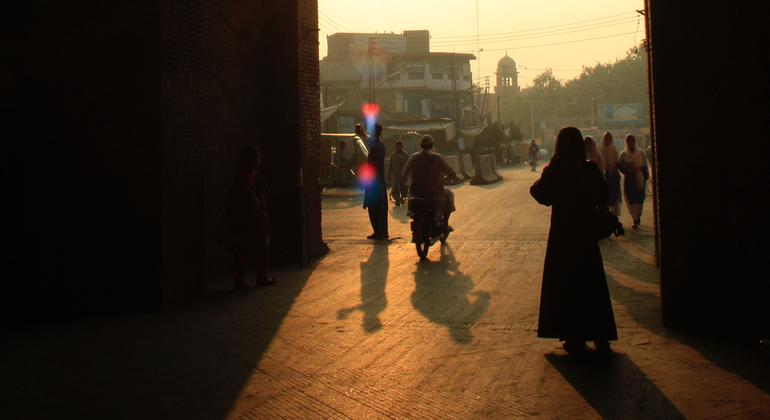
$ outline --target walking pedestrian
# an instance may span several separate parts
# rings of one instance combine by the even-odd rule
[[[370,221],[374,232],[366,238],[368,239],[388,239],[388,211],[387,186],[385,176],[385,166],[384,162],[385,154],[385,145],[381,140],[382,126],[376,123],[375,130],[375,135],[368,148],[368,164],[373,173],[370,179],[364,180],[364,200],[363,207],[368,209]]]
[[[389,172],[391,184],[391,196],[394,200],[397,207],[405,202],[406,194],[405,187],[402,182],[401,174],[404,166],[409,157],[403,150],[403,143],[400,141],[396,141],[395,146],[395,152],[391,154]]]
[[[576,127],[565,127],[558,132],[554,154],[549,164],[545,167],[541,176],[531,187],[530,194],[541,204],[552,207],[551,221],[544,266],[538,325],[538,337],[564,340],[564,349],[572,354],[586,350],[586,341],[594,341],[597,351],[610,352],[609,340],[617,340],[617,332],[599,245],[590,223],[597,207],[606,205],[607,186],[595,162],[586,161],[585,150],[582,134]]]
[[[584,139],[584,144],[586,152],[586,158],[587,160],[595,163],[604,176],[604,168],[603,159],[596,145],[596,142],[592,136],[586,136]]]
[[[636,138],[631,134],[627,134],[625,138],[626,147],[620,155],[618,166],[620,172],[624,174],[624,180],[623,185],[625,198],[629,212],[633,220],[633,229],[638,229],[640,224],[643,206],[646,195],[646,184],[649,177],[649,170],[646,156],[642,150],[636,147]]]
[[[608,187],[608,195],[607,206],[612,213],[620,218],[621,208],[620,204],[621,200],[620,173],[618,170],[618,162],[619,158],[617,149],[614,143],[613,137],[610,132],[605,132],[599,150],[602,156],[603,164],[603,170]]]
[[[531,171],[536,171],[537,162],[539,159],[539,147],[534,139],[532,139],[531,143],[528,150],[529,162],[531,167]]]
[[[273,285],[277,283],[269,274],[269,249],[270,237],[269,232],[268,195],[267,183],[259,171],[261,163],[261,152],[255,145],[243,151],[237,163],[227,199],[224,216],[220,225],[219,234],[219,241],[225,243],[232,257],[232,272],[234,289],[239,290],[248,287],[245,283],[243,277],[246,267],[254,259],[256,263],[257,273],[257,285]]]

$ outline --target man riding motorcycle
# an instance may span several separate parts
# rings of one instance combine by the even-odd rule
[[[443,187],[445,174],[450,180],[457,181],[458,177],[441,155],[432,150],[434,141],[431,135],[423,135],[420,141],[420,146],[422,150],[411,155],[404,166],[402,173],[402,184],[409,185],[409,197],[417,197],[430,199],[437,210],[444,214],[445,226],[449,233],[453,230],[448,224],[449,214],[455,210],[453,192]]]

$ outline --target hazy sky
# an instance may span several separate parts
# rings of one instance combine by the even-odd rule
[[[507,53],[516,61],[519,71],[519,85],[525,88],[533,78],[547,67],[552,67],[556,77],[564,81],[579,75],[584,65],[611,62],[624,56],[626,51],[644,38],[644,19],[634,11],[643,8],[644,0],[590,0],[579,2],[571,0],[478,0],[478,17],[481,54],[476,53],[477,0],[319,0],[320,57],[327,56],[326,36],[336,32],[389,32],[400,33],[405,30],[428,29],[431,34],[431,51],[470,52],[480,58],[480,76],[490,76],[490,84],[494,86],[494,76],[497,61]],[[479,77],[479,63],[475,61],[470,63],[474,79]]]

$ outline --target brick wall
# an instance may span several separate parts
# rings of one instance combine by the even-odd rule
[[[213,0],[179,1],[168,0],[163,2],[162,71],[163,145],[162,150],[163,272],[164,296],[167,301],[184,300],[201,292],[206,282],[229,276],[229,256],[215,238],[234,164],[240,151],[247,145],[258,144],[264,153],[263,169],[270,185],[273,260],[279,264],[298,264],[303,260],[320,254],[320,193],[317,188],[317,140],[320,129],[318,79],[317,1],[284,2],[275,0],[222,2]],[[300,167],[304,178],[304,188],[299,187]]]

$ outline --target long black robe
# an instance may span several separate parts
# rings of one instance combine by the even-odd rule
[[[387,186],[385,175],[385,145],[380,139],[376,139],[370,144],[368,158],[368,163],[374,167],[375,175],[372,183],[365,188],[364,193],[363,207],[369,210],[370,220],[375,234],[386,236],[388,233],[388,209]]]
[[[533,184],[530,190],[531,195],[541,204],[552,207],[551,224],[546,252],[539,313],[538,337],[591,340],[617,340],[617,333],[599,245],[591,231],[589,222],[595,206],[607,206],[607,186],[597,165],[591,161],[573,170],[550,166],[545,168],[540,179]]]

